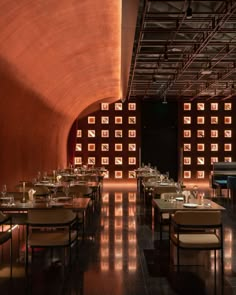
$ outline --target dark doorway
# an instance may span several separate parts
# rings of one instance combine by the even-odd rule
[[[169,172],[170,177],[177,181],[178,175],[178,146],[177,142],[178,138],[178,106],[177,102],[169,102],[165,104],[161,102],[150,102],[146,101],[141,103],[141,128],[142,132],[141,137],[142,141],[141,144],[141,150],[142,162],[146,165],[151,162],[151,166],[156,166],[158,170],[162,173]]]

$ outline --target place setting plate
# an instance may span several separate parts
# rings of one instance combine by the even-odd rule
[[[198,207],[198,204],[194,203],[184,203],[183,206],[187,208],[194,208]]]

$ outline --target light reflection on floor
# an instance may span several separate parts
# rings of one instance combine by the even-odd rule
[[[110,270],[113,266],[116,271],[119,271],[125,268],[130,271],[135,271],[137,266],[137,254],[136,221],[136,201],[137,193],[133,192],[125,193],[117,191],[110,193],[108,192],[103,194],[101,210],[101,225],[103,229],[101,233],[100,242],[101,240],[100,251],[101,259],[100,264],[101,270],[106,271]],[[108,265],[114,256],[115,264]]]

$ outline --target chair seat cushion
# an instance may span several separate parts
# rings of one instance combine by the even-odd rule
[[[193,233],[195,234],[179,234],[179,246],[182,248],[190,248],[207,249],[218,248],[221,246],[220,241],[217,235],[213,233],[203,233],[199,234]],[[178,243],[177,236],[177,234],[173,234],[171,237],[173,242],[176,244]]]
[[[65,246],[69,246],[70,242],[71,242],[75,241],[77,237],[77,232],[72,230],[71,235],[71,239],[69,242],[69,232],[67,231],[60,231],[56,230],[54,231],[48,231],[50,232],[42,231],[36,231],[31,233],[28,240],[29,246],[34,247],[48,247]]]

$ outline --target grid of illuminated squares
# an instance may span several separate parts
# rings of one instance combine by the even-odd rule
[[[185,168],[191,165],[193,160],[197,161],[198,166],[205,165],[205,157],[201,155],[205,150],[205,143],[196,142],[196,149],[199,153],[195,160],[187,154],[192,152],[192,143],[186,142],[186,140],[192,138],[192,131],[190,127],[189,130],[187,126],[192,124],[192,119],[191,115],[183,115],[183,136],[184,140],[183,147],[183,163]],[[219,104],[216,102],[212,102],[214,103],[210,103],[210,110],[214,112],[215,111],[217,115],[210,116],[210,136],[211,140],[210,145],[210,151],[212,152],[212,156],[210,158],[210,163],[212,164],[219,161],[217,154],[219,147],[219,130],[218,125],[219,121],[219,117],[217,114],[219,108]],[[225,152],[232,152],[232,144],[231,140],[232,136],[232,131],[231,127],[232,123],[232,115],[227,115],[227,111],[232,111],[232,103],[225,102],[224,107],[225,115],[223,119],[224,125],[223,135],[225,139],[228,139],[228,142],[223,143],[224,147],[223,148]],[[199,114],[196,119],[197,126],[196,135],[197,139],[204,138],[206,137],[206,131],[204,128],[205,121],[206,119],[204,115],[200,115],[200,112],[205,110],[205,103],[199,102],[196,106],[197,110]],[[183,103],[183,109],[185,112],[185,114],[192,109],[192,103]],[[183,174],[184,179],[189,179],[192,177],[190,169],[184,169]],[[199,179],[205,178],[205,170],[197,170],[197,175],[195,176]],[[227,156],[222,161],[229,162],[233,161],[231,156]]]
[[[96,118],[96,116],[88,116],[88,124],[92,127],[85,131],[78,129],[77,132],[77,138],[87,137],[88,138],[95,138],[98,136],[104,138],[104,142],[100,142],[100,148],[102,152],[109,152],[112,144],[106,141],[113,135],[109,129],[108,126],[110,122],[110,118],[108,114],[107,115]],[[130,127],[128,130],[128,138],[131,141],[127,143],[129,152],[136,152],[137,148],[137,145],[135,141],[136,137],[136,116],[131,114],[128,118],[128,124]],[[115,124],[118,128],[114,130],[114,137],[118,139],[124,137],[124,131],[122,127],[124,117],[123,119],[122,113],[120,116],[115,116]],[[95,163],[100,160],[90,156],[88,158],[88,165],[101,165],[107,167],[110,163],[111,159],[107,156],[101,156],[100,163]],[[97,144],[93,143],[87,143],[86,147],[81,143],[76,143],[76,152],[82,152],[84,148],[90,152],[94,152],[98,148]],[[129,156],[128,159],[128,165],[134,169],[128,171],[128,178],[135,178],[134,168],[136,168],[137,162],[136,156]],[[122,168],[124,160],[123,156],[118,156],[114,158],[114,164],[118,167]],[[121,152],[125,149],[123,143],[114,143],[114,150],[117,152]],[[119,169],[114,171],[114,177],[120,179],[118,178],[123,178],[123,170]],[[114,104],[115,111],[123,111],[123,103],[118,102]],[[109,103],[101,103],[101,111],[105,111],[104,114],[109,110]],[[136,103],[128,103],[128,110],[132,112],[132,111],[136,111]],[[82,157],[75,157],[74,161],[75,165],[82,165]],[[99,123],[102,125],[102,129],[98,132],[95,125]],[[108,169],[104,178],[109,178],[109,173]],[[97,121],[99,118],[100,122],[95,122]],[[84,132],[87,134],[82,134]]]

